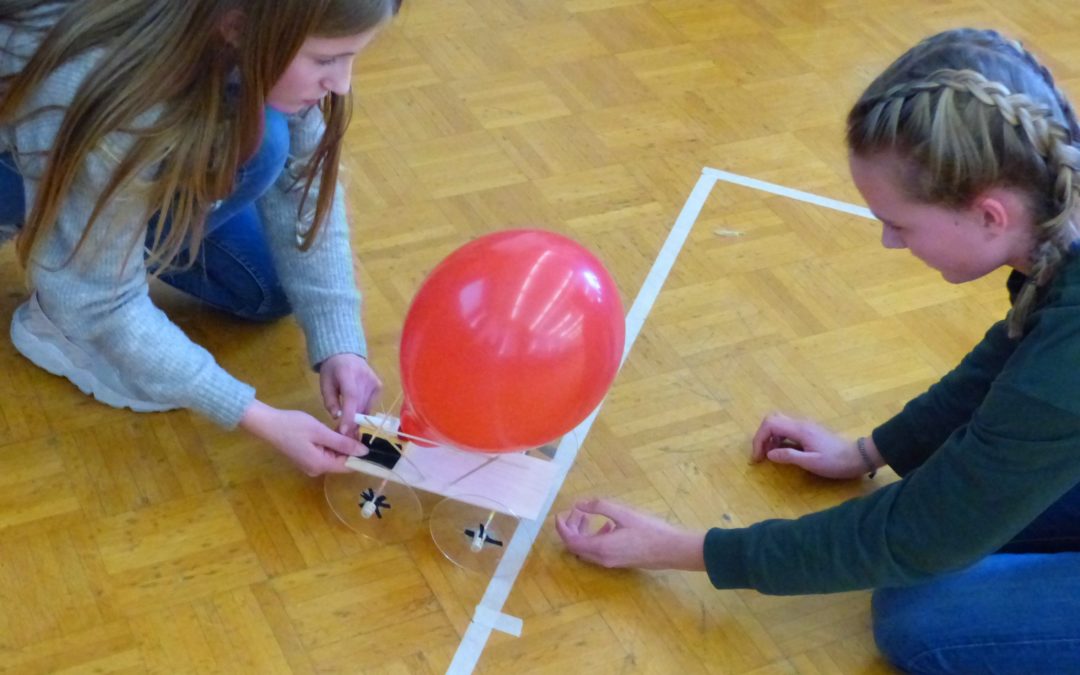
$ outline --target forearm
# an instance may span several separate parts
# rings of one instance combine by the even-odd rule
[[[671,535],[667,540],[662,542],[655,554],[660,563],[659,567],[666,569],[675,569],[689,571],[702,571],[706,570],[704,553],[705,533],[698,531],[679,531]]]
[[[327,221],[311,249],[305,252],[297,248],[296,229],[299,194],[275,186],[259,200],[259,208],[269,242],[273,250],[279,276],[306,338],[309,361],[313,367],[334,354],[351,353],[367,357],[367,346],[361,323],[361,301],[352,264],[353,259],[344,202],[340,187]]]
[[[824,593],[916,583],[971,564],[1002,546],[1076,483],[1080,470],[1075,441],[1080,435],[1080,414],[1057,408],[1046,399],[1034,399],[1000,382],[968,425],[956,433],[916,471],[865,496],[795,520],[767,520],[747,528],[710,530],[705,539],[705,558],[711,582],[719,588],[752,588],[772,594]]]
[[[94,266],[78,258],[65,267],[53,264],[68,254],[61,232],[45,242],[31,270],[33,284],[45,315],[68,340],[107,367],[107,372],[142,399],[193,410],[225,428],[233,428],[255,391],[222,369],[209,352],[189,339],[149,298],[143,264],[138,258],[121,267],[128,254],[125,246],[95,250]],[[62,228],[71,226],[66,215],[57,226]]]
[[[880,451],[874,439],[872,434],[856,441],[857,450],[867,469],[868,473],[872,474],[887,464]]]
[[[271,435],[273,416],[277,411],[272,407],[254,398],[244,410],[238,425],[242,429],[255,436],[265,440]]]

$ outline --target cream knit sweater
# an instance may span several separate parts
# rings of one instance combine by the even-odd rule
[[[143,211],[116,202],[103,213],[79,255],[66,264],[116,160],[129,140],[115,132],[107,144],[87,161],[48,239],[39,246],[29,271],[31,282],[48,317],[71,341],[86,349],[136,392],[150,400],[195,410],[228,429],[236,426],[256,394],[253,388],[222,369],[210,353],[195,343],[151,302],[141,244],[147,224],[129,214]],[[294,187],[294,175],[317,145],[324,127],[320,112],[313,108],[290,118],[290,158],[285,172],[257,203],[278,274],[306,337],[309,362],[314,367],[336,353],[354,353],[366,357],[366,346],[360,321],[360,297],[354,277],[348,227],[341,187],[337,186],[333,209],[315,245],[304,254],[297,249],[297,231],[309,226],[297,217],[303,187]],[[90,52],[58,68],[35,93],[25,110],[54,105],[58,108],[0,128],[0,152],[14,152],[25,179],[26,203],[33,206],[40,176],[66,107],[102,54]],[[0,25],[0,43],[8,49],[0,54],[0,73],[16,72],[34,46],[32,35]]]

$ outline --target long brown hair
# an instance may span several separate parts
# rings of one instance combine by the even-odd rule
[[[79,251],[104,210],[120,197],[135,197],[145,222],[157,213],[170,214],[169,235],[155,244],[150,263],[170,263],[184,247],[194,256],[204,235],[204,221],[213,204],[231,194],[239,166],[259,144],[266,97],[309,36],[337,37],[365,32],[387,20],[401,3],[388,0],[15,0],[0,1],[0,21],[17,29],[42,31],[42,40],[21,71],[0,80],[0,123],[9,124],[44,111],[26,109],[35,91],[59,66],[91,50],[100,50],[100,60],[78,88],[66,110],[19,239],[18,254],[23,266],[50,230],[90,156],[105,149],[112,173],[71,256]],[[327,130],[300,177],[305,183],[305,200],[317,189],[313,219],[300,245],[305,250],[312,245],[332,206],[343,136],[349,120],[351,97],[331,94],[320,104]],[[241,34],[235,46],[225,39],[222,27],[229,11],[242,13]],[[230,80],[238,77],[240,85],[227,101]],[[132,249],[141,243],[138,231],[132,234]]]
[[[881,152],[895,152],[905,161],[904,188],[911,197],[922,202],[956,208],[968,207],[979,194],[992,187],[1016,188],[1024,195],[1036,226],[1031,271],[1011,310],[1008,325],[1010,337],[1020,337],[1041,288],[1051,280],[1076,232],[1073,223],[1080,190],[1080,129],[1072,105],[1056,86],[1050,72],[1026,49],[994,32],[960,28],[934,35],[909,50],[874,80],[848,114],[847,143],[852,153],[863,158]]]

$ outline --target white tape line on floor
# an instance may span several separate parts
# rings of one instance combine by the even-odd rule
[[[505,616],[501,611],[572,464],[603,403],[575,429],[562,439],[552,461],[556,463],[557,469],[549,495],[542,509],[540,518],[535,521],[522,520],[509,542],[501,560],[477,608],[486,617],[493,615]],[[626,338],[622,362],[627,358],[698,217],[717,178],[706,169],[692,191],[670,232],[626,317]],[[492,622],[474,620],[468,626],[447,672],[452,675],[467,675],[472,673],[484,649],[493,627]]]

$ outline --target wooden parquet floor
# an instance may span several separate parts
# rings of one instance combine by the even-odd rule
[[[841,142],[844,114],[858,92],[899,53],[925,34],[957,25],[992,26],[1031,42],[1068,90],[1080,93],[1080,8],[1065,0],[875,0],[409,0],[399,22],[359,60],[355,82],[358,103],[344,162],[372,358],[391,392],[398,391],[397,346],[407,304],[426,272],[453,249],[478,234],[532,224],[569,234],[596,251],[610,268],[629,306],[704,165],[856,203]],[[24,361],[6,340],[0,343],[0,672],[439,673],[447,669],[488,580],[458,569],[444,559],[424,529],[404,544],[384,545],[347,531],[323,504],[322,482],[303,477],[267,447],[184,412],[144,415],[107,409]],[[773,408],[815,417],[848,434],[865,433],[947,370],[1006,309],[1001,275],[963,287],[949,286],[906,254],[881,249],[875,223],[722,182],[714,190],[555,504],[556,511],[583,495],[612,495],[690,526],[738,526],[771,517],[794,517],[875,488],[874,482],[833,483],[791,469],[746,464],[750,438],[762,416]],[[521,639],[494,633],[477,667],[481,673],[681,673],[779,674],[888,673],[869,635],[868,593],[786,598],[712,589],[702,574],[613,572],[589,567],[563,552],[548,518],[504,611],[525,620]],[[300,331],[290,320],[268,327],[242,324],[165,293],[161,302],[188,333],[271,403],[321,414],[316,377],[305,369]],[[0,319],[6,323],[24,294],[10,247],[0,252]]]

